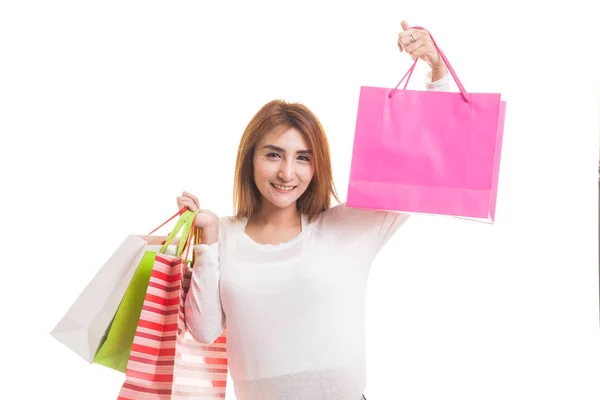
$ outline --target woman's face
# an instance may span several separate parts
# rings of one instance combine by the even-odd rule
[[[256,146],[253,163],[254,167],[254,180],[262,196],[273,205],[279,208],[294,206],[296,202],[307,189],[313,177],[314,173],[312,158],[312,152],[302,134],[294,127],[282,133],[267,133]]]

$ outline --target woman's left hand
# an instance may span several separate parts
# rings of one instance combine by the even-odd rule
[[[448,71],[444,62],[436,48],[430,35],[426,30],[410,28],[407,22],[403,20],[401,26],[403,30],[399,35],[398,42],[398,46],[401,52],[406,51],[413,59],[420,58],[427,62],[427,64],[431,67],[433,76],[443,77]]]

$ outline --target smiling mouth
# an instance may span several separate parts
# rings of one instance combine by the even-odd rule
[[[288,192],[293,190],[297,186],[288,186],[280,185],[273,183],[271,183],[272,186],[281,191],[285,191]]]

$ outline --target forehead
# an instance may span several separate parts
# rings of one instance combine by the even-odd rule
[[[259,142],[258,146],[261,147],[267,145],[274,145],[286,149],[310,149],[309,144],[302,133],[298,129],[285,127],[283,128],[273,130],[265,134]]]

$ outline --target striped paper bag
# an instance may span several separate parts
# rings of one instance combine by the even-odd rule
[[[189,287],[191,272],[183,258],[157,254],[127,365],[125,381],[119,394],[118,400],[224,399],[227,379],[227,366],[225,332],[214,344],[207,346],[196,342],[186,330],[183,316],[185,296]]]

